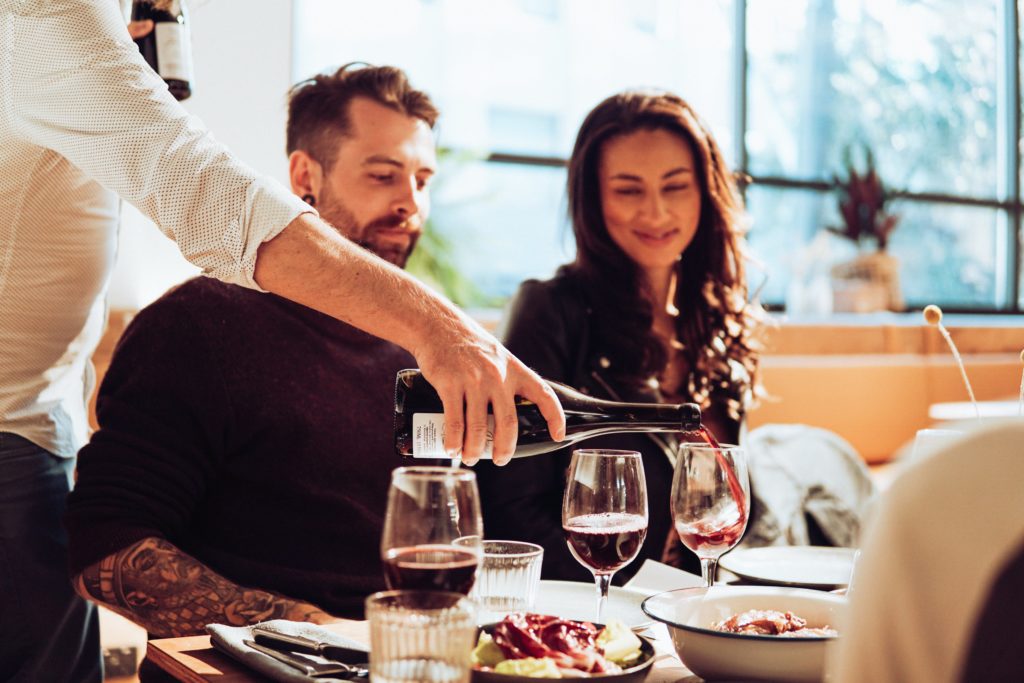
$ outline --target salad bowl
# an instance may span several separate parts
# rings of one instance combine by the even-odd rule
[[[647,638],[637,635],[639,642],[639,655],[634,663],[615,673],[588,673],[580,672],[564,676],[566,678],[574,678],[599,680],[603,683],[641,683],[647,678],[656,659],[654,646]],[[531,675],[527,673],[500,673],[491,669],[480,668],[475,666],[472,671],[472,683],[526,683],[539,680],[540,674]],[[486,624],[480,628],[481,633],[491,637],[499,623]],[[604,626],[600,624],[592,624],[599,630],[604,630]]]
[[[824,675],[826,650],[842,634],[818,635],[812,630],[840,624],[846,601],[845,597],[809,589],[763,586],[717,586],[710,588],[686,588],[658,594],[646,599],[641,607],[648,616],[667,625],[675,649],[682,663],[696,675],[709,680],[736,680],[802,682],[820,682]],[[796,615],[804,620],[811,634],[799,637],[718,631],[714,625],[751,610],[768,610]]]

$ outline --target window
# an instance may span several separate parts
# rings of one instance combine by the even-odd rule
[[[901,218],[888,250],[899,259],[903,294],[909,306],[937,303],[953,310],[1014,309],[1013,287],[1015,215],[1006,177],[1011,172],[1001,151],[1011,144],[1004,95],[1000,0],[963,3],[952,0],[747,0],[746,145],[747,170],[755,183],[748,195],[753,222],[751,241],[771,270],[765,301],[783,304],[788,285],[821,256],[821,245],[812,242],[822,226],[837,224],[830,183],[848,149],[871,148],[884,183],[901,195],[892,208]]]
[[[734,169],[752,178],[745,192],[751,220],[750,240],[757,263],[751,269],[751,285],[769,305],[783,306],[798,282],[825,275],[824,264],[852,255],[853,245],[821,229],[838,223],[833,183],[847,150],[871,148],[884,183],[897,193],[892,208],[901,218],[887,249],[899,259],[903,295],[910,307],[935,302],[950,310],[1019,312],[1024,304],[1021,227],[1020,113],[1017,80],[1021,66],[1018,9],[1014,0],[657,0],[494,0],[484,3],[467,0],[294,0],[294,81],[352,60],[403,67],[416,85],[429,92],[441,109],[440,146],[461,152],[445,157],[430,226],[445,235],[454,265],[468,276],[477,290],[473,302],[502,302],[526,277],[546,277],[572,257],[572,239],[565,222],[564,162],[583,116],[604,97],[628,87],[661,87],[684,95],[707,120]]]
[[[395,65],[404,69],[416,86],[428,92],[443,113],[438,126],[440,145],[479,159],[478,163],[467,162],[464,154],[446,155],[435,187],[430,228],[443,233],[454,263],[480,290],[462,300],[469,305],[506,300],[525,277],[550,277],[558,265],[573,259],[573,248],[565,217],[565,170],[557,165],[571,152],[577,128],[587,112],[605,97],[631,86],[659,87],[683,93],[712,125],[724,150],[731,155],[735,145],[730,126],[734,95],[730,82],[732,0],[652,0],[637,9],[632,3],[615,0],[487,0],[390,0],[370,3],[359,0],[294,0],[293,76],[296,81],[350,61]],[[642,19],[655,17],[661,22],[653,33]]]
[[[491,107],[488,113],[488,124],[487,137],[494,149],[517,154],[551,155],[557,153],[559,145],[559,122],[557,116],[549,112],[534,112],[504,107]]]

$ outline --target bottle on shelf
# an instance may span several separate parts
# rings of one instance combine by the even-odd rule
[[[528,400],[517,398],[516,407],[519,422],[517,446],[513,457],[525,457],[550,452],[589,437],[618,432],[698,432],[702,429],[700,407],[693,403],[674,404],[628,403],[596,399],[563,384],[547,380],[560,401],[566,416],[566,432],[564,441],[556,442],[551,439],[546,422],[538,407]],[[394,423],[396,452],[402,456],[420,458],[445,458],[443,405],[437,393],[418,370],[403,370],[398,373],[396,385]],[[484,458],[490,458],[492,450],[493,417],[491,423]]]
[[[191,46],[184,0],[174,0],[169,3],[155,5],[152,0],[134,0],[132,8],[132,21],[150,20],[154,21],[154,30],[146,35],[135,40],[143,57],[153,70],[161,76],[167,84],[170,92],[177,100],[186,100],[192,93],[192,67]]]

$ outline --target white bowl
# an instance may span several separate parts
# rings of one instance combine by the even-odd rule
[[[688,588],[654,595],[644,601],[642,608],[647,615],[667,625],[679,658],[695,674],[707,680],[820,681],[824,677],[826,648],[835,637],[816,637],[798,638],[727,633],[713,630],[711,625],[741,612],[754,609],[789,611],[806,620],[808,627],[836,626],[847,601],[844,597],[809,589],[762,586],[716,586],[712,588]]]

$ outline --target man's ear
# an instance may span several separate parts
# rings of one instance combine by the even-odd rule
[[[320,197],[324,179],[322,165],[306,152],[302,150],[295,150],[289,156],[289,175],[292,192],[301,197],[311,196],[315,199]]]

